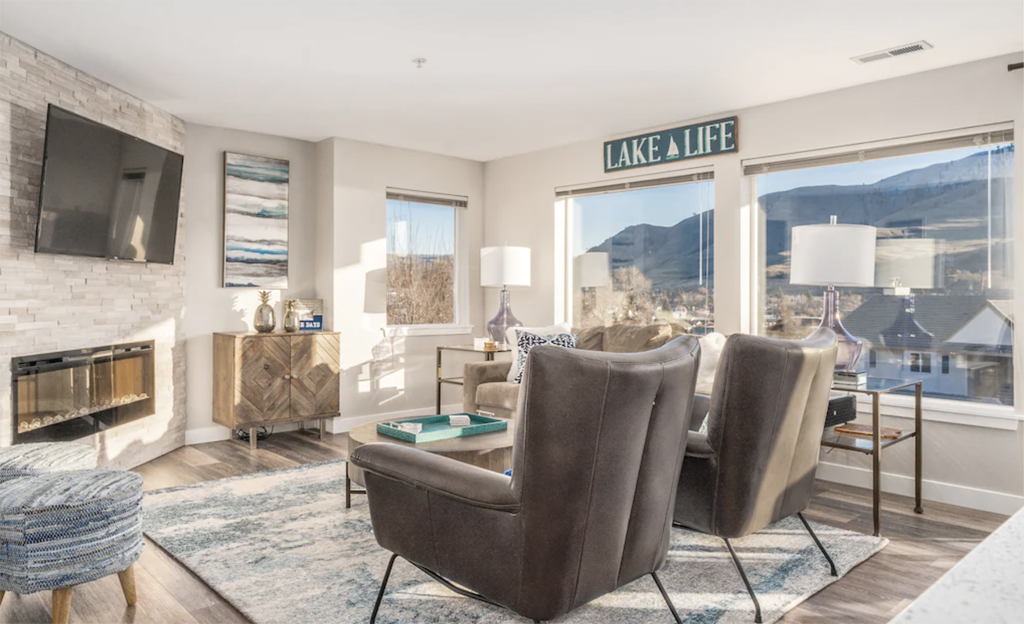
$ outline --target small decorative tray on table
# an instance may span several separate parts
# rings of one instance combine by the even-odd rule
[[[470,419],[470,426],[452,427],[449,423],[449,415],[430,416],[377,423],[377,433],[399,439],[414,444],[475,435],[479,434],[505,431],[509,423],[503,419],[474,414],[462,413]],[[418,423],[422,425],[422,429],[418,434],[399,429],[399,423]]]

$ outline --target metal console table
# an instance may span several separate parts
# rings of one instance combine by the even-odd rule
[[[489,349],[477,348],[472,345],[458,345],[456,346],[438,346],[436,358],[437,365],[436,408],[436,413],[441,415],[441,394],[442,384],[464,385],[462,376],[446,378],[442,376],[442,355],[445,350],[454,351],[476,353],[484,353],[486,361],[494,361],[496,353],[507,353],[512,351],[507,347],[501,347],[494,349]]]
[[[872,437],[838,434],[832,429],[826,430],[821,442],[821,446],[859,452],[872,456],[873,504],[873,523],[875,536],[880,536],[880,486],[882,450],[913,437],[915,441],[915,512],[919,514],[923,513],[921,500],[922,434],[922,381],[879,378],[869,377],[865,386],[856,387],[837,384],[833,384],[832,391],[855,393],[870,395],[872,400]],[[903,431],[897,438],[881,439],[880,400],[882,395],[896,392],[911,387],[915,388],[915,429],[911,431]]]

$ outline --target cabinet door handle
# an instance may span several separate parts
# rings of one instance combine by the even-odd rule
[[[270,364],[265,364],[264,366],[264,370],[270,370],[271,367]]]
[[[289,374],[284,376],[284,379],[288,380],[292,379],[292,376]]]

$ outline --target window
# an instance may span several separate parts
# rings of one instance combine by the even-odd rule
[[[714,226],[713,205],[713,184],[710,173],[674,178],[675,182],[653,181],[649,187],[636,188],[640,183],[632,183],[627,191],[622,184],[597,193],[570,196],[567,203],[568,235],[572,261],[567,268],[571,295],[572,323],[577,328],[621,323],[642,325],[657,322],[674,322],[693,334],[713,331]]]
[[[389,190],[387,197],[386,242],[386,313],[388,325],[448,325],[456,323],[456,251],[458,212],[467,205],[465,199],[449,199],[425,195],[403,194]]]
[[[914,353],[910,353],[909,368],[910,372],[921,373],[931,373],[931,359],[930,354]]]
[[[839,222],[877,226],[876,276],[874,288],[839,288],[841,319],[847,330],[865,343],[858,369],[872,368],[871,375],[886,377],[924,376],[925,396],[1001,404],[1013,404],[1012,319],[1013,282],[1012,197],[1014,150],[1012,131],[965,137],[810,160],[746,166],[752,176],[760,216],[759,247],[762,270],[763,331],[768,335],[793,338],[807,336],[822,316],[822,288],[789,284],[790,237],[793,226],[826,222],[835,214]],[[941,374],[932,374],[931,353],[943,352]]]

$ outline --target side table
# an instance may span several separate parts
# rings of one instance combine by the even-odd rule
[[[476,353],[482,353],[485,357],[485,361],[494,361],[496,353],[507,353],[512,351],[507,347],[501,347],[493,349],[489,349],[477,348],[472,345],[458,345],[454,346],[438,346],[436,358],[437,365],[436,410],[436,414],[441,415],[441,394],[442,384],[464,385],[462,376],[446,378],[442,376],[442,355],[444,351],[452,351]]]
[[[872,437],[838,434],[833,430],[826,430],[821,441],[821,446],[859,452],[872,456],[873,510],[874,536],[880,536],[880,483],[882,450],[910,438],[915,439],[915,513],[923,513],[921,501],[922,431],[922,404],[923,382],[918,381],[869,377],[865,385],[856,387],[837,384],[833,384],[832,391],[866,394],[872,397]],[[880,396],[910,387],[915,387],[915,429],[911,431],[904,431],[896,438],[881,440],[880,405]]]

